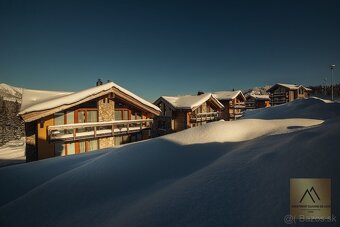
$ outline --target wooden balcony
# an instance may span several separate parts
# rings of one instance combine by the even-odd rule
[[[216,121],[221,119],[222,117],[222,113],[220,112],[209,112],[207,113],[200,113],[191,115],[191,122],[195,122],[212,121]]]
[[[246,107],[245,103],[235,103],[237,104],[232,104],[229,106],[231,110],[232,109],[245,109]]]
[[[79,123],[71,124],[48,126],[47,130],[49,142],[66,141],[75,141],[87,139],[92,139],[106,137],[110,137],[114,136],[131,134],[140,132],[144,130],[150,130],[152,126],[153,120],[151,119],[142,119],[138,120],[126,120],[103,122]]]

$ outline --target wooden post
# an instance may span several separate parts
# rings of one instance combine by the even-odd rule
[[[96,130],[97,131],[96,126],[94,126],[94,127],[94,138],[96,138],[97,134]]]
[[[76,138],[76,130],[77,129],[73,128],[73,139],[75,142]]]

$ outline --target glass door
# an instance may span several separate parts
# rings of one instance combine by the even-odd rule
[[[80,109],[82,110],[77,110],[76,119],[76,123],[82,123],[97,122],[98,120],[98,115],[97,110],[87,109]],[[96,138],[95,140],[85,141],[79,141],[76,149],[77,153],[83,153],[89,151],[98,149],[98,141]],[[93,131],[92,130],[94,129],[88,129],[82,128],[84,129],[78,129],[77,132],[85,132],[89,130]]]

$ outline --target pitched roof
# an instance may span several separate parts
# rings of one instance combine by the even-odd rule
[[[247,97],[252,97],[258,100],[270,100],[270,99],[269,95],[261,95],[251,94]]]
[[[281,86],[289,89],[290,90],[297,90],[301,87],[307,91],[311,91],[312,89],[305,87],[302,85],[291,84],[277,83],[267,90],[267,92],[269,92],[276,89],[277,87]]]
[[[154,102],[157,104],[162,100],[164,100],[169,104],[175,109],[181,109],[194,110],[198,107],[202,105],[204,103],[209,100],[213,101],[216,105],[222,108],[224,107],[222,103],[220,103],[211,93],[207,93],[205,94],[199,95],[195,95],[175,96],[162,96],[157,100]]]
[[[29,113],[38,111],[42,111],[56,108],[61,106],[74,104],[82,101],[87,99],[92,96],[105,92],[110,92],[114,88],[136,100],[141,103],[158,112],[161,110],[156,106],[127,90],[112,82],[111,82],[98,86],[93,87],[77,92],[58,92],[38,91],[28,90],[24,91],[23,96],[24,101],[19,115],[23,115]]]
[[[219,100],[230,100],[234,99],[239,95],[241,95],[245,100],[245,98],[241,90],[238,90],[234,91],[218,91],[213,93],[213,96]]]
[[[55,91],[35,90],[27,89],[23,89],[22,102],[20,111],[21,110],[22,111],[29,108],[29,107],[55,99],[59,97],[62,97],[74,93],[72,92]]]

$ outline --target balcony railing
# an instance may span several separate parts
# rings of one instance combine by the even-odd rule
[[[191,121],[195,122],[212,121],[216,121],[221,119],[222,117],[222,113],[220,112],[209,112],[207,113],[200,113],[191,115]]]
[[[233,114],[235,113],[230,113],[229,115],[229,119],[232,120],[236,120],[242,117],[243,115],[243,113],[237,113]]]
[[[104,137],[110,137],[112,136],[123,135],[140,132],[143,130],[151,129],[153,121],[152,119],[141,119],[139,120],[124,120],[104,122],[79,123],[62,125],[48,126],[47,130],[48,136],[49,141],[75,141],[85,139],[92,139]]]
[[[245,109],[246,108],[245,103],[235,103],[237,104],[232,104],[229,106],[231,110],[232,109]]]

